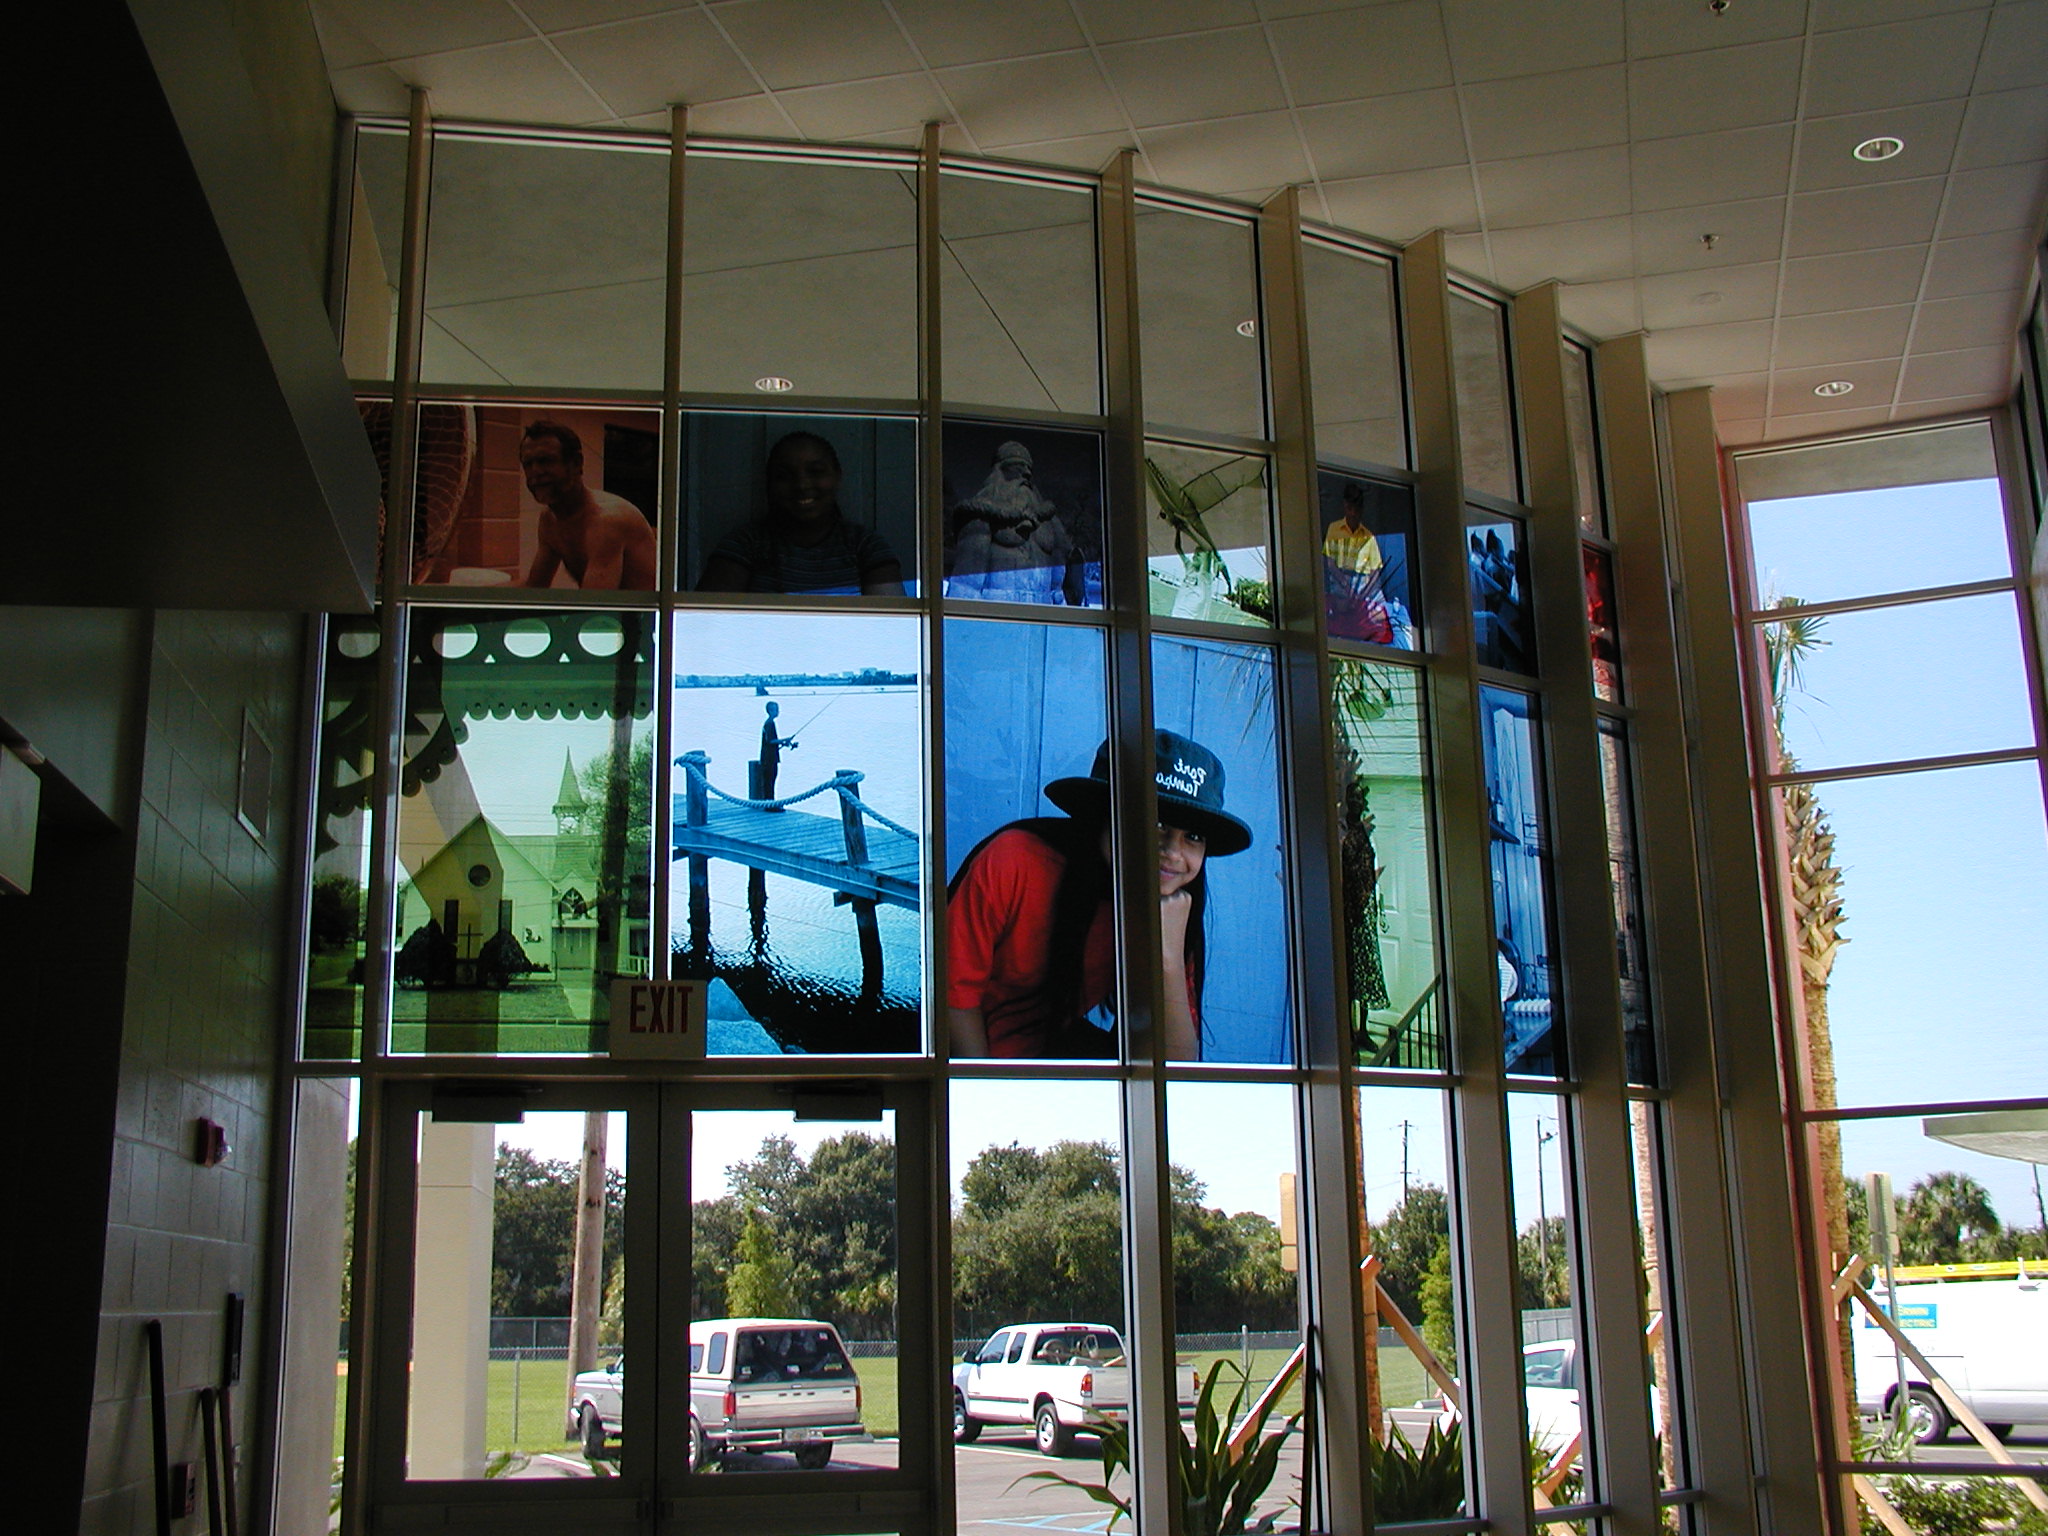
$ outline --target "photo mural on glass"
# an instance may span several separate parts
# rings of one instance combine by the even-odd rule
[[[946,623],[946,822],[949,863],[947,1029],[955,1057],[1116,1058],[1117,958],[1106,796],[1088,778],[1107,734],[1105,641],[1101,631],[1083,627],[953,620]]]
[[[314,767],[315,789],[303,1053],[308,1057],[352,1058],[357,1054],[367,940],[366,907],[371,838],[372,732],[379,632],[372,618],[337,616],[328,625],[324,663],[324,685]]]
[[[405,698],[406,728],[400,784],[393,1048],[401,1052],[581,1052],[603,1049],[611,980],[647,973],[650,902],[653,668],[652,617],[578,610],[537,613],[415,609]]]
[[[1146,444],[1145,472],[1149,535],[1148,557],[1151,612],[1161,616],[1245,625],[1271,625],[1273,616],[1268,554],[1269,520],[1268,461],[1259,454],[1237,454],[1154,440]]]
[[[653,411],[430,403],[420,406],[418,474],[410,581],[415,585],[648,592],[656,588],[660,424]],[[375,442],[389,436],[389,405],[366,402],[365,419]]]
[[[1604,716],[1597,719],[1602,777],[1606,836],[1628,1082],[1655,1087],[1661,1081],[1652,1024],[1646,938],[1642,906],[1640,862],[1637,848],[1627,726]]]
[[[1344,958],[1354,1048],[1360,1066],[1446,1070],[1449,1065],[1441,1003],[1432,872],[1426,738],[1420,675],[1410,668],[1333,656],[1331,718],[1335,721]]]
[[[896,597],[915,590],[917,538],[917,429],[911,418],[694,412],[683,420],[681,479],[683,586],[702,592]]]
[[[1555,1036],[1550,929],[1550,852],[1539,766],[1540,751],[1534,698],[1514,691],[1484,686],[1480,687],[1481,727],[1489,805],[1490,865],[1497,953],[1498,991],[1504,1023],[1506,1071],[1532,1075],[1558,1075],[1564,1070],[1560,1040]]]
[[[1386,484],[1323,469],[1318,475],[1326,615],[1329,637],[1416,650],[1418,641],[1411,579],[1414,530],[1413,494],[1407,487]]]
[[[1527,559],[1520,523],[1511,518],[1468,512],[1466,524],[1468,573],[1472,596],[1476,652],[1479,666],[1532,675],[1535,669],[1535,650],[1528,587]]]
[[[919,621],[912,617],[695,612],[675,616],[671,695],[675,718],[670,886],[672,975],[709,981],[707,1051],[713,1055],[910,1052],[920,1044],[922,753]]]
[[[1174,968],[1168,965],[1169,1053],[1173,1059],[1278,1064],[1293,1061],[1284,836],[1280,802],[1275,662],[1266,647],[1154,636],[1152,650],[1162,927],[1170,953],[1174,933],[1182,935],[1190,1029],[1176,1041],[1178,994]]]
[[[1619,645],[1615,614],[1613,559],[1606,551],[1591,545],[1582,545],[1582,566],[1595,696],[1604,702],[1620,702],[1622,696]]]
[[[1103,481],[1101,439],[1094,433],[951,419],[945,424],[942,502],[945,517],[946,597],[1070,607],[1102,607]]]

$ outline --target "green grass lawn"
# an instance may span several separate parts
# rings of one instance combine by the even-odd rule
[[[571,1444],[565,1425],[567,1370],[562,1360],[491,1361],[487,1370],[486,1451],[515,1450],[526,1454],[560,1450]],[[862,1387],[862,1412],[865,1425],[876,1438],[894,1438],[900,1430],[898,1361],[892,1357],[866,1357],[853,1362]],[[1382,1398],[1388,1407],[1406,1406],[1434,1391],[1419,1365],[1402,1349],[1381,1351]],[[1283,1349],[1252,1350],[1252,1396],[1270,1381],[1290,1354]],[[1237,1351],[1189,1353],[1180,1357],[1204,1374],[1214,1360],[1240,1361]],[[340,1456],[346,1376],[336,1375],[335,1455]],[[1298,1381],[1280,1399],[1279,1418],[1298,1411],[1302,1400]],[[1235,1383],[1235,1374],[1226,1368],[1217,1387],[1225,1404]]]

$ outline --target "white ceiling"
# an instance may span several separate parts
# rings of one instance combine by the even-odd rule
[[[1257,202],[1283,183],[1300,184],[1309,216],[1398,242],[1444,227],[1454,267],[1512,290],[1559,279],[1567,318],[1599,337],[1647,329],[1654,377],[1667,387],[1712,383],[1724,441],[1740,444],[1922,417],[2003,399],[2017,320],[2048,195],[2048,0],[1728,0],[1719,13],[1705,0],[453,0],[311,0],[340,104],[359,113],[403,112],[408,84],[426,85],[441,117],[659,129],[670,101],[688,101],[693,132],[789,139],[906,143],[937,118],[949,149],[1095,170],[1120,146],[1136,148],[1152,181]],[[1850,149],[1877,134],[1903,139],[1905,152],[1884,163],[1857,162]],[[1834,401],[1812,393],[1830,379],[1856,386]]]

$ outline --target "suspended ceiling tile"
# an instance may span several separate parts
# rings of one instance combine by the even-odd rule
[[[1777,322],[1773,362],[1780,368],[1829,365],[1835,363],[1897,358],[1902,352],[1915,315],[1912,305],[1898,305],[1875,309],[1807,315],[1788,315]]]
[[[2048,90],[2037,88],[1981,95],[1972,100],[1962,128],[1963,141],[1955,162],[1960,169],[2040,161],[2043,143],[2048,143]]]
[[[690,133],[716,137],[784,137],[798,132],[793,123],[769,95],[757,94],[689,106],[688,129]]]
[[[1855,431],[1887,424],[1895,417],[1889,403],[1878,406],[1854,406],[1832,411],[1797,412],[1774,414],[1767,421],[1767,441],[1781,441]]]
[[[1101,48],[1100,53],[1112,82],[1135,126],[1190,122],[1213,117],[1284,108],[1287,103],[1262,30],[1238,29]]]
[[[1763,371],[1770,366],[1772,329],[1770,321],[1752,321],[1651,332],[1646,339],[1646,358],[1651,375],[1661,383],[1696,382],[1732,375]]]
[[[1432,229],[1469,229],[1478,222],[1471,171],[1463,165],[1322,183],[1333,221],[1343,226],[1368,231],[1393,242],[1404,243]]]
[[[1910,246],[1887,250],[1851,253],[1790,260],[1786,263],[1780,313],[1791,315],[1881,307],[1914,302],[1929,253],[1926,246]]]
[[[1268,28],[1294,102],[1300,106],[1448,86],[1454,79],[1437,6],[1430,0],[1410,0],[1365,9],[1276,20]]]
[[[914,55],[881,0],[750,0],[716,8],[716,19],[771,90],[899,74],[918,66]]]
[[[1645,274],[1744,265],[1780,257],[1786,199],[1771,198],[1734,203],[1635,214],[1638,271]]]
[[[575,124],[610,115],[609,109],[560,60],[546,42],[533,38],[522,41],[404,60],[397,68],[412,82],[430,90],[435,116],[445,118]]]
[[[701,11],[668,13],[557,36],[551,40],[564,57],[620,116],[660,111],[670,103],[728,99],[749,94],[757,88],[753,76]]]
[[[1772,375],[1772,415],[1864,409],[1889,404],[1900,373],[1900,361],[1896,358],[1844,363],[1832,363],[1819,367],[1775,370]],[[1823,398],[1812,393],[1819,385],[1843,380],[1855,386],[1850,394]]]
[[[1571,284],[1627,278],[1633,270],[1633,227],[1627,215],[1615,217],[1495,231],[1488,236],[1496,281],[1514,291],[1553,279]]]
[[[1724,377],[1713,384],[1713,404],[1717,419],[1725,412],[1729,417],[1762,419],[1767,413],[1769,374],[1761,372]]]
[[[1018,58],[1038,53],[1083,47],[1085,39],[1066,0],[893,0],[894,10],[928,65],[935,68]]]
[[[1271,187],[1306,180],[1310,171],[1292,116],[1284,110],[1250,117],[1143,130],[1141,137],[1154,170],[1166,184],[1223,195],[1251,186]]]
[[[386,56],[383,50],[367,39],[320,0],[314,0],[309,8],[319,37],[323,58],[330,74],[383,60]]]
[[[2031,227],[2048,198],[2048,160],[2031,163],[1961,172],[1950,178],[1947,202],[1942,212],[1939,233],[1946,238]]]
[[[1635,210],[1645,211],[1783,195],[1789,187],[1794,130],[1790,123],[1636,142],[1631,148]]]
[[[1621,62],[1625,58],[1621,0],[1521,0],[1507,8],[1488,0],[1442,0],[1443,21],[1460,82],[1475,82]]]
[[[1283,18],[1291,16],[1352,9],[1362,3],[1376,3],[1376,0],[1266,0],[1262,8],[1265,15],[1271,18]]]
[[[1075,0],[1076,9],[1097,44],[1155,38],[1216,28],[1256,24],[1260,18],[1254,0]]]
[[[1490,230],[1628,214],[1630,202],[1629,152],[1623,144],[1487,163],[1477,166],[1484,221]]]
[[[1625,67],[1606,66],[1499,81],[1460,90],[1473,154],[1479,160],[1501,159],[1626,142],[1629,135]]]
[[[1485,235],[1477,233],[1447,234],[1445,240],[1445,263],[1450,271],[1487,282],[1498,282],[1488,239]]]
[[[1900,400],[1913,403],[1971,395],[2003,395],[2011,383],[2014,354],[2009,344],[1946,352],[1916,353],[1906,359],[1899,392]]]
[[[389,64],[377,63],[330,72],[330,80],[338,107],[345,112],[362,115],[405,115],[409,108],[409,84]]]
[[[1089,53],[1069,53],[937,71],[936,78],[976,141],[987,147],[1121,130],[1126,127],[1123,112],[1103,79],[1100,68]]]
[[[1914,20],[1929,16],[1984,8],[1988,0],[1812,0],[1815,31],[1822,32]]]
[[[398,59],[532,37],[533,30],[505,0],[439,0],[433,5],[410,4],[402,0],[321,0],[321,8],[374,48],[384,60]]]
[[[518,0],[521,11],[544,33],[555,34],[578,28],[674,11],[697,9],[678,0]]]
[[[822,140],[873,139],[875,135],[892,134],[900,143],[906,133],[913,141],[921,136],[923,123],[945,116],[945,103],[927,75],[920,73],[778,92],[778,100],[807,138]]]
[[[1925,297],[1944,298],[2022,289],[2027,280],[2032,256],[2031,241],[2028,231],[2008,231],[1935,242],[1927,276]]]
[[[1464,137],[1456,91],[1435,89],[1360,102],[1302,108],[1297,115],[1318,176],[1326,180],[1464,164]]]
[[[1911,334],[1915,352],[1939,352],[2002,344],[2017,328],[2018,297],[2008,291],[1925,301],[1919,305]]]
[[[617,121],[620,127],[630,130],[653,132],[667,132],[671,121],[669,112],[664,110],[622,117]]]
[[[1775,312],[1779,272],[1776,262],[1769,262],[1648,276],[1640,279],[1642,324],[1654,330],[1769,318]]]
[[[1716,409],[1716,437],[1722,446],[1733,447],[1764,441],[1765,424],[1760,420],[1727,420],[1719,416],[1720,403],[1718,389],[1714,401]]]
[[[1668,0],[1627,0],[1626,11],[1631,58],[1639,59],[1801,36],[1805,22],[1806,0],[1744,0],[1717,14],[1704,4],[1673,4]]]
[[[1634,133],[1644,139],[1738,128],[1791,120],[1797,112],[1802,45],[1794,40],[1741,46],[1709,54],[1693,54],[1641,61],[1630,66],[1629,81]]]
[[[1120,150],[1135,146],[1135,137],[1128,132],[1120,131],[1032,142],[1006,146],[1004,152],[1006,158],[1091,172],[1100,172]]]
[[[1982,60],[1973,83],[1977,91],[1993,91],[2014,88],[2040,91],[2048,82],[2048,0],[2023,0],[2002,5],[1992,12]]]
[[[1590,284],[1567,284],[1560,288],[1559,300],[1562,317],[1569,324],[1598,337],[1606,337],[1630,333],[1640,328],[1643,322],[1635,283],[1631,281],[1610,281]]]
[[[1874,244],[1891,245],[1922,242],[1933,238],[1944,185],[1938,177],[1921,180],[1798,194],[1790,200],[1787,254],[1794,257],[1826,254],[1867,248]]]
[[[1830,34],[1814,40],[1807,70],[1805,111],[1815,117],[1889,108],[1903,104],[1964,97],[1970,91],[1986,29],[1986,11],[1963,11],[1886,26],[1873,26]]]
[[[1809,191],[1942,175],[1949,171],[1965,104],[1953,101],[1912,105],[1885,111],[1809,120],[1803,124],[1793,182],[1796,190]],[[1893,159],[1879,162],[1859,161],[1852,152],[1858,144],[1877,136],[1897,137],[1906,148]]]

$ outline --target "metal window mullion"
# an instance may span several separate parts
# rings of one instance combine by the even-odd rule
[[[1568,1096],[1567,1217],[1575,1269],[1574,1306],[1585,1328],[1581,1394],[1593,1457],[1588,1487],[1612,1507],[1613,1536],[1647,1536],[1658,1528],[1639,1265],[1633,1213],[1633,1170],[1603,780],[1578,516],[1577,467],[1569,425],[1558,287],[1553,282],[1524,292],[1512,303],[1525,460],[1532,591],[1544,682],[1554,881],[1568,1062],[1579,1089]]]
[[[1295,1095],[1306,1241],[1297,1249],[1304,1316],[1315,1337],[1319,1475],[1302,1495],[1318,1529],[1359,1530],[1368,1524],[1370,1476],[1363,1443],[1374,1432],[1362,1387],[1366,1344],[1358,1274],[1361,1246],[1355,1215],[1362,1209],[1348,1005],[1336,925],[1340,895],[1335,758],[1328,721],[1330,682],[1318,517],[1319,499],[1298,191],[1289,186],[1262,208],[1258,242],[1276,462],[1275,576],[1286,744],[1284,801],[1288,807],[1297,1039],[1307,1080]]]
[[[1751,1438],[1760,1519],[1776,1529],[1836,1529],[1843,1523],[1840,1482],[1818,1478],[1817,1407],[1832,1394],[1820,1356],[1809,1357],[1806,1323],[1816,1335],[1826,1332],[1813,1279],[1827,1257],[1812,1251],[1813,1234],[1795,1219],[1790,1191],[1808,1184],[1806,1137],[1786,1134],[1780,1088],[1794,1083],[1792,1060],[1781,1056],[1768,921],[1759,876],[1759,850],[1776,848],[1775,832],[1757,822],[1739,646],[1751,637],[1738,624],[1710,390],[1702,387],[1665,397],[1665,425],[1672,498],[1668,516],[1679,566],[1679,613],[1694,755],[1692,760],[1708,934],[1713,944],[1710,970],[1720,1091],[1725,1119],[1738,1303],[1752,1411]]]
[[[2025,497],[2024,441],[2015,427],[2012,407],[1990,421],[2014,580],[2019,640],[2028,686],[2031,719],[2045,796],[2048,796],[2048,638],[2040,630],[2048,605],[2028,599],[2041,583],[2026,581],[2023,574],[2039,564],[2032,558],[2048,533],[2036,527]]]
[[[1408,341],[1416,454],[1418,553],[1431,658],[1425,667],[1440,851],[1446,1009],[1459,1083],[1451,1092],[1452,1203],[1462,1330],[1468,1464],[1475,1469],[1476,1511],[1501,1532],[1527,1532],[1532,1516],[1521,1377],[1517,1254],[1504,1091],[1503,1026],[1498,1005],[1488,839],[1489,822],[1463,517],[1464,495],[1444,235],[1435,230],[1408,246],[1401,267],[1401,311]]]
[[[628,1244],[628,1316],[655,1331],[636,1335],[629,1324],[627,1343],[637,1349],[635,1357],[655,1363],[653,1390],[631,1400],[636,1413],[642,1406],[653,1409],[653,1440],[642,1444],[659,1458],[653,1466],[626,1449],[626,1469],[665,1514],[667,1501],[698,1491],[685,1469],[691,1406],[687,1332],[696,1312],[694,1295],[691,1083],[670,1081],[653,1085],[650,1124],[638,1126],[629,1118]],[[636,1231],[631,1214],[636,1204],[653,1207],[654,1231]],[[633,1254],[652,1258],[644,1284],[632,1271]],[[643,1192],[641,1153],[648,1153],[653,1191]],[[644,1296],[643,1309],[634,1309],[635,1295]]]
[[[946,886],[944,706],[943,529],[943,250],[941,218],[941,124],[925,125],[918,171],[918,367],[921,420],[919,459],[921,639],[925,680],[925,810],[922,860],[926,1017],[930,1020],[932,1059],[942,1065],[950,1055],[946,1007],[945,890]],[[952,1360],[952,1294],[950,1222],[937,1221],[933,1213],[950,1210],[950,1101],[943,1069],[921,1085],[921,1111],[910,1128],[899,1119],[899,1229],[908,1211],[924,1238],[907,1257],[899,1234],[899,1283],[903,1291],[899,1315],[925,1318],[923,1333],[904,1329],[902,1379],[919,1385],[901,1401],[903,1471],[924,1467],[936,1526],[949,1529],[955,1520],[955,1461],[950,1434],[939,1430],[951,1422],[950,1373],[940,1363]]]
[[[661,478],[657,489],[658,601],[652,686],[655,717],[653,806],[654,836],[650,837],[652,891],[648,962],[650,978],[666,980],[670,971],[671,894],[674,719],[673,698],[676,591],[680,583],[682,413],[681,396],[687,172],[687,107],[671,107],[667,217],[660,467]]]
[[[410,574],[411,523],[417,478],[417,386],[423,324],[427,218],[433,154],[428,94],[417,87],[411,94],[390,465],[387,483],[380,582],[379,647],[373,708],[370,867],[364,919],[367,936],[359,1056],[366,1075],[358,1083],[358,1150],[350,1325],[350,1373],[345,1397],[343,1498],[339,1529],[346,1536],[366,1536],[370,1521],[369,1493],[379,1470],[379,1430],[387,1417],[402,1431],[403,1413],[389,1413],[383,1399],[397,1384],[380,1382],[377,1356],[386,1313],[398,1314],[381,1295],[388,1257],[379,1248],[385,1205],[410,1198],[383,1187],[387,1166],[378,1151],[383,1112],[375,1068],[388,1054],[393,975],[399,776],[404,747],[404,695],[409,625],[399,596]],[[390,1326],[405,1327],[410,1320],[399,1316]]]
[[[1136,257],[1135,152],[1125,149],[1106,168],[1102,190],[1101,261],[1108,416],[1108,523],[1105,531],[1111,644],[1110,688],[1116,905],[1122,961],[1120,1012],[1128,1064],[1120,1086],[1124,1150],[1124,1258],[1131,1370],[1130,1450],[1139,1536],[1178,1536],[1184,1522],[1174,1491],[1174,1450],[1169,1437],[1179,1434],[1178,1394],[1174,1383],[1174,1313],[1166,1111],[1163,977],[1153,828],[1156,823],[1144,486],[1145,445]]]

